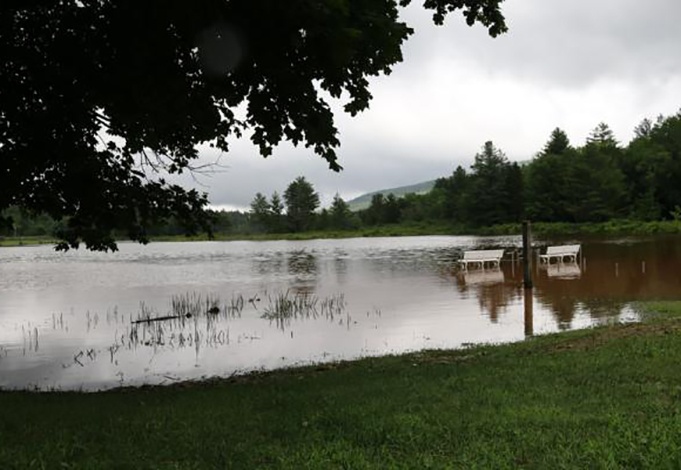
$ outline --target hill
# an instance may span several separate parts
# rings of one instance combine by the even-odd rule
[[[420,194],[424,194],[430,191],[433,187],[435,183],[435,180],[431,180],[415,184],[376,191],[364,194],[347,202],[351,210],[356,211],[369,207],[372,197],[377,194],[382,194],[386,196],[392,193],[397,197],[400,197],[411,193]]]

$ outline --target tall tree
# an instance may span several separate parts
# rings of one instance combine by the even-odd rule
[[[336,193],[331,204],[329,211],[330,224],[332,228],[341,230],[351,228],[352,224],[352,214],[348,204],[342,199],[338,193]]]
[[[290,228],[294,232],[299,232],[304,231],[310,228],[314,217],[314,212],[320,205],[319,195],[314,190],[313,186],[302,175],[290,183],[284,194],[284,198],[287,210],[287,218]]]
[[[570,191],[568,187],[569,169],[576,157],[576,152],[572,147],[566,133],[557,127],[551,134],[548,141],[541,152],[537,154],[528,167],[526,173],[526,189],[525,206],[527,215],[533,220],[542,221],[567,221],[570,217],[567,207]]]
[[[573,222],[601,222],[622,215],[625,204],[626,189],[624,177],[614,157],[609,153],[615,148],[607,144],[587,144],[584,148],[580,149],[568,168],[565,186],[566,196],[569,213]]]
[[[388,223],[393,224],[399,222],[401,218],[401,209],[400,200],[393,193],[389,193],[385,200],[384,212],[382,220],[383,223]]]
[[[283,232],[284,228],[284,204],[278,192],[274,191],[270,199],[270,230],[275,233]]]
[[[3,2],[0,11],[0,193],[0,212],[13,204],[31,212],[45,212],[57,221],[66,217],[59,248],[77,247],[82,241],[89,249],[117,249],[112,230],[123,229],[131,239],[146,242],[148,226],[173,214],[188,232],[210,229],[206,195],[168,183],[162,176],[190,170],[198,156],[197,144],[207,143],[227,152],[230,139],[247,131],[265,157],[283,140],[309,147],[335,170],[341,169],[335,149],[340,145],[332,111],[324,96],[348,98],[343,110],[353,115],[369,107],[369,77],[388,73],[402,58],[402,45],[414,31],[398,17],[411,0],[325,1],[293,0],[144,0],[64,0],[57,2]],[[498,0],[425,0],[424,7],[433,11],[434,23],[441,24],[448,13],[460,10],[468,24],[482,23],[493,37],[507,30]],[[241,105],[245,111],[243,119],[234,111]]]
[[[653,122],[648,118],[644,118],[634,129],[635,138],[644,138],[650,136],[653,129]]]
[[[442,214],[443,218],[459,223],[465,223],[467,218],[468,198],[469,184],[471,179],[464,168],[459,165],[455,170],[450,177],[437,179],[433,189],[443,191],[444,195],[443,210]]]
[[[377,193],[372,195],[370,206],[362,212],[361,216],[363,221],[368,225],[375,225],[383,223],[385,210],[385,198],[382,193]]]
[[[674,115],[665,118],[660,116],[650,135],[650,142],[656,147],[657,164],[654,168],[653,183],[657,191],[656,195],[664,218],[670,218],[681,205],[681,186],[679,182],[681,178],[681,110]]]
[[[566,152],[570,148],[570,144],[569,139],[567,135],[563,130],[559,128],[555,128],[552,132],[549,140],[545,146],[542,152],[543,155],[560,155]]]
[[[471,178],[467,201],[467,213],[470,221],[476,225],[491,225],[506,222],[512,220],[508,191],[507,176],[509,164],[505,154],[494,145],[492,141],[487,141],[484,145],[481,152],[476,154],[472,169]]]
[[[607,124],[603,122],[601,122],[593,129],[587,138],[587,145],[594,145],[602,147],[611,148],[617,147],[618,143],[615,137],[613,132]]]
[[[471,179],[463,167],[458,166],[451,177],[452,199],[451,211],[453,222],[462,223],[468,218],[468,214],[470,186]]]
[[[271,207],[263,193],[257,192],[254,198],[250,205],[251,213],[251,218],[252,224],[257,231],[268,231],[270,223],[270,213]]]
[[[400,221],[414,221],[418,222],[426,220],[439,220],[446,219],[444,210],[447,194],[442,188],[433,187],[430,192],[423,194],[409,193],[400,198],[400,212],[399,217]]]
[[[512,222],[517,222],[521,221],[524,215],[524,201],[525,193],[523,172],[520,166],[517,162],[512,162],[506,167],[505,178],[505,187],[506,199],[505,204],[507,219],[505,220]]]

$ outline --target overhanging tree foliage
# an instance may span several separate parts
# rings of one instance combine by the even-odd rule
[[[63,220],[59,248],[77,247],[81,241],[90,249],[116,249],[113,230],[121,230],[132,239],[146,243],[148,226],[173,215],[188,233],[210,229],[206,195],[165,182],[163,175],[191,170],[199,144],[208,143],[227,152],[229,139],[248,131],[264,157],[283,139],[309,147],[335,170],[341,169],[335,150],[340,144],[331,109],[320,93],[325,91],[335,98],[346,97],[345,111],[353,115],[369,105],[368,77],[390,73],[392,66],[402,60],[401,46],[413,31],[397,15],[411,0],[144,0],[46,0],[21,2],[5,1],[0,10],[0,212],[11,206]],[[447,13],[460,9],[469,25],[482,23],[493,37],[506,30],[499,0],[424,0],[424,7],[433,11],[434,23],[441,24]],[[244,105],[243,117],[234,111]]]

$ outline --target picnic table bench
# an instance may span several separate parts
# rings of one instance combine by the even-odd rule
[[[490,263],[498,267],[499,267],[501,259],[504,253],[503,248],[498,250],[482,250],[464,251],[463,256],[458,262],[467,270],[469,263],[478,264],[484,269],[485,263]]]
[[[557,258],[559,262],[563,262],[566,257],[568,258],[568,261],[576,262],[576,258],[580,251],[581,245],[577,244],[578,245],[569,245],[551,246],[547,247],[546,253],[540,256],[540,261],[546,262],[548,264],[553,258]]]

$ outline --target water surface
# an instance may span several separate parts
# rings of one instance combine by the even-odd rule
[[[629,303],[640,299],[675,298],[681,291],[681,278],[676,271],[681,261],[681,245],[679,237],[583,241],[583,257],[579,263],[535,267],[535,290],[525,306],[520,265],[511,255],[521,246],[519,237],[482,238],[445,236],[297,241],[156,243],[146,246],[122,242],[119,253],[56,252],[49,246],[0,248],[0,388],[17,388],[94,390],[122,385],[157,384],[301,364],[432,348],[455,348],[469,343],[515,341],[530,335],[597,324],[618,319],[637,319]],[[454,263],[464,249],[504,247],[508,255],[499,269],[460,271]],[[173,316],[172,302],[200,303],[200,312],[189,317],[147,322],[139,319]],[[286,316],[271,315],[283,301],[298,302],[299,309]]]

